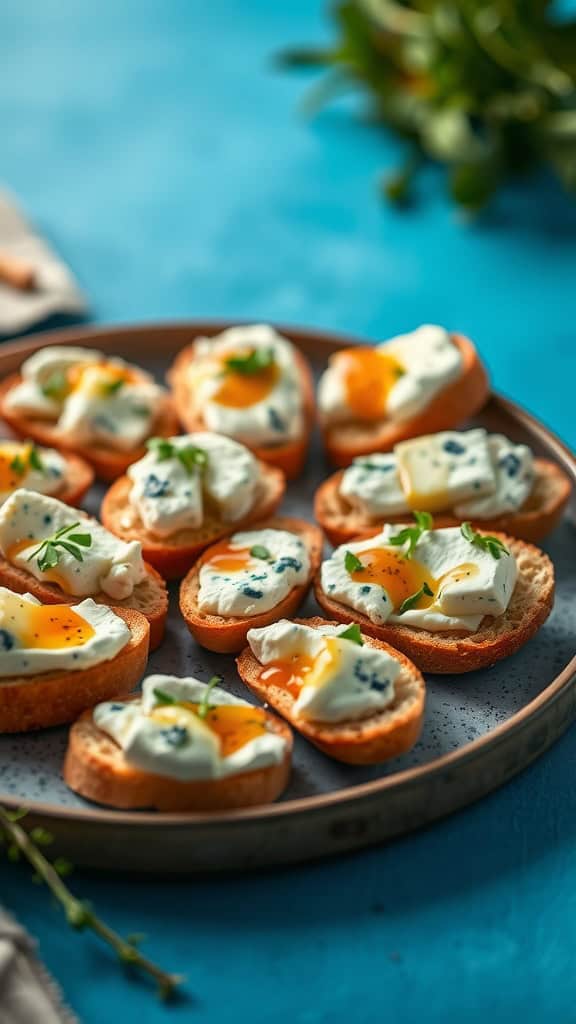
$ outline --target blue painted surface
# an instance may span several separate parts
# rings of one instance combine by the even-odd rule
[[[420,209],[406,216],[380,206],[373,190],[379,171],[397,158],[396,143],[351,119],[346,105],[308,124],[295,114],[303,80],[271,73],[269,55],[286,43],[319,39],[325,31],[319,0],[211,0],[129,0],[82,5],[69,0],[3,0],[0,16],[0,75],[1,175],[77,272],[99,321],[222,315],[292,321],[382,336],[427,319],[464,330],[478,341],[500,389],[515,396],[574,444],[576,211],[544,180],[503,195],[490,219],[479,225],[462,224],[441,195],[435,170],[425,174]],[[372,1022],[385,1016],[393,1024],[525,1020],[574,1020],[575,866],[576,798],[573,783],[576,737],[573,730],[546,757],[505,789],[443,824],[386,848],[328,863],[254,877],[180,883],[133,882],[79,875],[75,884],[119,929],[148,931],[150,954],[188,975],[199,1002],[169,1011],[174,1020],[335,1024]],[[68,933],[43,892],[30,885],[26,870],[1,868],[0,894],[38,937],[47,962],[85,1024],[132,1014],[144,1024],[171,1019],[141,985],[124,979],[95,941]]]

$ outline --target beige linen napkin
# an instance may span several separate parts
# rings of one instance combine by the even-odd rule
[[[0,1024],[79,1024],[78,1019],[63,1004],[56,984],[36,956],[35,945],[31,939],[12,917],[0,908]]]
[[[29,264],[34,268],[37,286],[34,290],[22,291],[0,281],[0,336],[7,336],[21,332],[55,314],[83,316],[87,313],[87,304],[69,269],[56,255],[44,239],[38,236],[22,215],[11,196],[5,192],[0,192],[0,251],[13,259]]]

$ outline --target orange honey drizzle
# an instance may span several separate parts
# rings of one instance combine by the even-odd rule
[[[296,698],[306,681],[306,677],[312,670],[317,659],[309,654],[297,653],[286,659],[273,661],[262,668],[259,674],[260,679],[268,685],[274,686],[286,691]]]
[[[23,647],[27,649],[67,649],[85,645],[95,634],[94,628],[68,605],[58,605],[36,606],[23,601],[20,607],[24,610],[23,625],[18,631],[18,637]]]
[[[225,366],[225,360],[223,360],[224,373],[220,385],[212,399],[218,404],[232,408],[247,408],[265,399],[277,384],[280,376],[280,369],[276,362],[254,373],[246,374],[239,373]],[[233,353],[227,353],[225,359],[229,359],[232,355],[236,357],[246,357],[252,354],[252,350],[243,350]]]
[[[341,350],[334,359],[343,372],[347,404],[354,417],[360,420],[372,421],[383,418],[386,414],[389,394],[393,387],[404,372],[404,367],[394,356],[381,352],[374,347],[360,346],[354,348]]]
[[[238,572],[248,568],[251,562],[250,548],[244,547],[238,547],[232,544],[228,538],[214,546],[213,552],[210,557],[204,564],[209,566],[212,569],[219,572]]]
[[[427,567],[417,560],[404,558],[400,552],[389,548],[378,547],[358,552],[358,556],[363,564],[363,568],[354,570],[350,574],[353,581],[359,583],[375,584],[384,588],[388,594],[393,605],[394,612],[398,612],[403,602],[421,590],[425,583],[432,592],[432,596],[423,593],[414,604],[412,608],[421,609],[429,608],[437,602],[439,591],[448,584],[460,582],[465,578],[477,575],[478,567],[473,563],[464,563],[437,578],[433,577]]]

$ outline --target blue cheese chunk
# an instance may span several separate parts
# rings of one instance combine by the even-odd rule
[[[531,492],[534,479],[533,456],[531,450],[525,445],[514,443],[502,435],[492,435],[487,439],[495,474],[495,487],[493,491],[481,497],[477,497],[457,505],[455,509],[456,515],[464,519],[488,519],[515,512],[521,508]]]

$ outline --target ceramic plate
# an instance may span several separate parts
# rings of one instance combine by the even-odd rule
[[[554,611],[539,633],[519,653],[490,669],[459,676],[427,676],[427,704],[423,737],[409,754],[385,766],[362,768],[335,764],[297,736],[292,781],[281,802],[243,812],[195,815],[107,811],[83,800],[65,788],[60,772],[68,730],[59,728],[32,735],[0,737],[0,801],[8,806],[30,806],[34,820],[45,825],[55,835],[60,850],[79,864],[118,869],[162,872],[235,869],[305,860],[391,839],[470,803],[506,781],[544,751],[562,733],[576,714],[574,611],[576,600],[574,501],[566,519],[545,546],[557,569],[557,591]],[[150,368],[160,378],[177,351],[199,334],[215,334],[230,324],[189,322],[185,324],[86,329],[52,333],[0,347],[0,377],[17,369],[23,358],[46,343],[68,343],[100,348]],[[179,618],[176,587],[171,586],[171,611],[165,643],[150,659],[149,670],[208,677],[217,670],[233,693],[247,695],[236,674],[233,658],[211,654],[198,647]],[[576,483],[576,461],[566,447],[532,416],[496,394],[475,422],[529,444],[538,453],[557,461]],[[330,471],[315,437],[305,475],[289,488],[282,512],[310,518],[313,490]],[[331,352],[358,339],[280,327],[321,370]],[[96,513],[103,491],[95,487],[85,507]],[[319,613],[312,598],[300,614]]]

